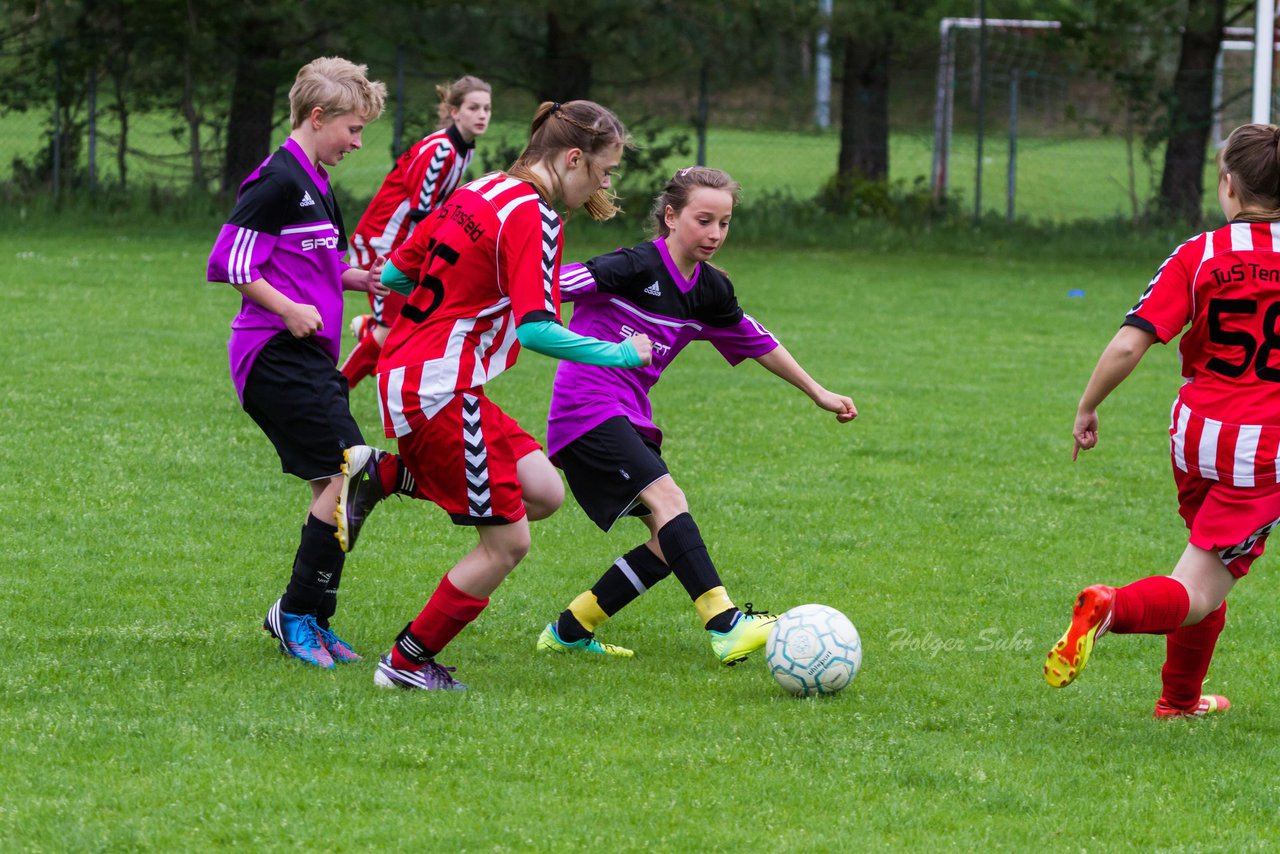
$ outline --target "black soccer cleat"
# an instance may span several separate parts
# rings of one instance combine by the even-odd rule
[[[344,461],[342,467],[343,479],[334,516],[337,529],[336,537],[343,552],[348,553],[352,551],[360,531],[369,514],[376,505],[386,497],[382,487],[378,464],[387,452],[364,445],[357,445],[344,450]]]

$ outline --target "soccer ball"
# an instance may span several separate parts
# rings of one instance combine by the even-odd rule
[[[784,690],[794,695],[805,696],[832,694],[842,689],[857,675],[862,659],[862,649],[858,632],[849,619],[836,609],[821,604],[808,604],[795,607],[782,614],[771,629],[766,644],[767,663],[775,679]]]

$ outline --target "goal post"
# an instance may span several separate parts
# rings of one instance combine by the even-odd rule
[[[935,203],[940,202],[947,190],[954,115],[954,99],[957,75],[955,34],[960,31],[986,29],[1000,32],[1029,33],[1061,30],[1060,21],[959,17],[944,17],[940,23],[940,31],[937,80],[935,92],[933,157],[931,175],[931,187]],[[979,80],[976,85],[983,85],[984,81]]]
[[[1082,94],[1078,85],[1090,77],[1088,68],[1075,67],[1074,75],[1060,66],[1063,54],[1042,37],[1062,30],[1062,22],[1051,20],[949,17],[940,21],[938,57],[933,116],[933,144],[930,183],[934,203],[940,203],[951,187],[952,155],[960,150],[953,141],[957,125],[980,136],[989,131],[980,115],[975,122],[972,111],[962,113],[964,120],[957,122],[956,92],[963,82],[973,93],[994,85],[1009,88],[1009,147],[1010,153],[1008,197],[1012,206],[1016,168],[1012,160],[1017,145],[1019,77],[1025,83],[1022,107],[1033,120],[1031,126],[1043,129],[1046,122],[1060,126],[1069,109],[1073,122],[1088,114],[1094,124],[1105,125],[1115,119],[1101,94],[1112,84],[1102,79],[1089,81],[1094,100],[1086,107],[1073,101]],[[1259,61],[1259,55],[1271,60],[1280,46],[1273,40],[1255,37],[1254,27],[1225,27],[1214,70],[1212,142],[1220,147],[1227,132],[1241,124],[1257,120],[1257,115],[1274,115],[1277,101],[1270,62]],[[984,58],[977,57],[983,41],[987,45]],[[974,34],[985,28],[985,40]],[[1263,43],[1271,50],[1258,50]]]

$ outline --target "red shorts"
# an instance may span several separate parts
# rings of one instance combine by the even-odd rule
[[[517,461],[542,447],[536,440],[482,393],[463,392],[458,394],[434,417],[415,424],[412,432],[398,438],[399,453],[418,484],[417,497],[429,499],[449,513],[456,525],[509,524],[523,518],[526,512],[517,471]]]
[[[1181,470],[1174,466],[1174,477],[1178,490],[1179,510],[1190,532],[1189,542],[1194,546],[1219,553],[1231,574],[1238,579],[1247,574],[1254,559],[1263,554],[1267,537],[1280,521],[1280,484],[1249,487],[1239,487],[1204,478]]]
[[[391,327],[399,317],[403,307],[407,302],[407,296],[393,291],[384,296],[369,295],[370,304],[375,321],[384,326]]]

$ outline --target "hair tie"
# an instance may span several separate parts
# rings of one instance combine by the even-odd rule
[[[552,101],[551,113],[555,113],[561,110],[561,103]]]

